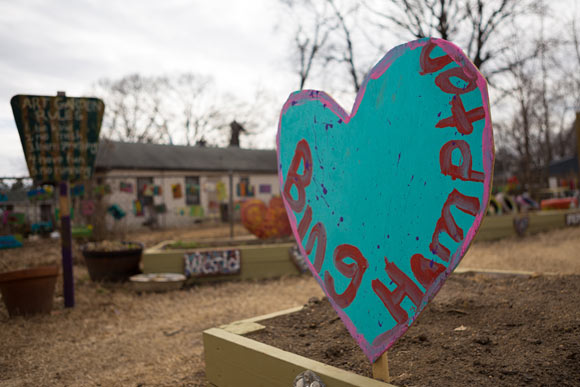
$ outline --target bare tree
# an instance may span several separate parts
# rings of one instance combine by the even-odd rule
[[[103,79],[96,84],[96,95],[103,98],[106,104],[106,114],[104,119],[102,133],[103,137],[133,142],[167,142],[169,138],[169,133],[165,124],[166,120],[161,110],[161,105],[163,90],[167,85],[164,79],[157,77],[147,77],[137,74],[131,74],[117,80]]]
[[[466,53],[476,66],[489,76],[509,70],[515,64],[509,61],[505,61],[503,55],[514,42],[506,39],[506,30],[524,15],[540,12],[543,0],[392,0],[388,2],[367,0],[367,7],[378,16],[377,25],[381,28],[394,28],[405,35],[409,35],[415,38],[436,37],[457,42],[465,49]],[[489,62],[496,62],[493,67]]]
[[[376,60],[379,54],[376,46],[368,42],[371,40],[362,25],[364,22],[360,5],[351,2],[338,0],[280,0],[292,14],[292,23],[294,30],[292,31],[293,59],[298,65],[296,70],[300,79],[300,89],[304,88],[307,79],[312,76],[314,70],[318,69],[324,71],[325,75],[347,72],[349,87],[356,92],[360,89],[363,76],[371,62]],[[365,46],[364,50],[359,47]],[[367,58],[372,55],[371,59]]]
[[[219,97],[216,92],[214,82],[211,77],[192,73],[183,73],[169,78],[167,82],[168,87],[164,103],[164,110],[171,119],[170,125],[173,133],[181,133],[187,145],[192,145],[206,140],[223,125],[223,119],[219,104]]]
[[[346,20],[346,16],[351,15],[356,13],[359,7],[357,4],[344,12],[342,12],[336,4],[334,0],[326,0],[332,8],[340,30],[341,30],[343,39],[341,43],[342,49],[332,50],[336,52],[341,52],[341,54],[332,53],[327,56],[327,62],[335,60],[340,63],[344,63],[347,67],[348,72],[351,78],[352,85],[355,92],[358,92],[360,88],[360,70],[355,64],[354,44],[352,30]]]
[[[180,143],[191,145],[203,141],[216,143],[220,141],[220,131],[227,123],[227,118],[222,109],[222,97],[216,92],[212,77],[191,73],[183,73],[170,76],[152,76],[148,77],[137,74],[128,75],[116,80],[104,79],[98,81],[94,93],[105,100],[106,110],[102,132],[103,138],[133,142]]]
[[[366,4],[369,9],[379,17],[378,26],[383,29],[391,29],[393,26],[406,35],[410,34],[413,38],[434,37],[440,37],[447,40],[451,39],[458,33],[458,26],[465,15],[465,11],[461,10],[459,3],[460,0],[393,0],[388,3],[368,1]]]
[[[299,90],[304,89],[307,80],[310,76],[315,65],[318,62],[326,48],[330,33],[337,28],[333,20],[333,17],[326,2],[317,2],[309,0],[280,0],[285,7],[285,10],[290,13],[294,30],[292,33],[293,39],[293,54],[296,65],[296,71],[299,77]]]
[[[530,40],[527,44],[523,41],[518,45],[511,48],[507,53],[514,64],[502,80],[502,87],[509,95],[508,103],[513,106],[512,115],[506,128],[499,125],[507,135],[507,141],[499,144],[499,147],[513,146],[518,156],[518,174],[526,187],[531,188],[544,185],[548,176],[548,166],[553,159],[554,149],[552,133],[556,133],[553,121],[551,117],[560,101],[558,93],[554,93],[555,74],[548,72],[548,65],[555,61],[547,46],[558,47],[554,44],[550,45],[540,28],[538,41]],[[522,60],[532,52],[541,52],[540,57],[530,60]]]

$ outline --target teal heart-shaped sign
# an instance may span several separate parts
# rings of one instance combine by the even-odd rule
[[[312,272],[350,332],[370,360],[374,361],[404,333],[436,293],[467,251],[486,213],[493,173],[494,147],[486,81],[461,50],[450,42],[437,39],[422,39],[393,48],[370,72],[359,91],[352,112],[348,114],[324,92],[305,90],[291,94],[281,113],[278,136],[279,175],[284,202],[294,234]]]

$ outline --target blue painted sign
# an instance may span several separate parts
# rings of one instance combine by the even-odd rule
[[[467,251],[483,219],[490,196],[494,154],[492,129],[486,81],[461,50],[451,43],[437,39],[421,39],[394,48],[373,68],[363,83],[351,113],[346,112],[329,96],[321,91],[305,90],[291,94],[281,113],[278,136],[279,178],[288,215],[301,252],[307,259],[307,264],[350,332],[370,360],[374,361],[404,333],[436,293]]]

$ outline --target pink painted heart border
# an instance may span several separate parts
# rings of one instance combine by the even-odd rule
[[[353,106],[352,113],[348,114],[343,108],[328,95],[322,91],[306,90],[292,93],[284,105],[280,114],[277,137],[277,148],[278,174],[281,190],[284,185],[284,178],[281,168],[280,140],[282,117],[292,106],[298,105],[306,101],[320,101],[338,117],[347,123],[355,116],[365,93],[368,82],[380,78],[395,60],[405,53],[408,49],[413,50],[422,47],[431,42],[438,46],[458,64],[464,71],[476,76],[476,84],[481,93],[485,119],[485,125],[482,135],[482,154],[490,156],[483,159],[484,175],[484,185],[483,202],[485,206],[476,216],[464,239],[450,260],[449,265],[446,269],[425,292],[420,306],[407,324],[398,325],[394,328],[380,335],[370,344],[357,330],[347,314],[329,297],[328,298],[350,333],[357,342],[369,360],[373,362],[395,343],[407,330],[420,314],[429,301],[434,297],[465,254],[475,237],[487,210],[489,202],[493,176],[494,156],[494,144],[487,82],[475,66],[467,57],[459,47],[446,40],[434,38],[413,41],[396,47],[391,50],[377,63],[366,77],[357,95]],[[298,228],[296,218],[286,198],[282,195],[291,226],[301,252],[303,256],[307,257],[304,247],[298,234]],[[306,259],[308,267],[326,294],[324,282],[313,266],[309,259]]]

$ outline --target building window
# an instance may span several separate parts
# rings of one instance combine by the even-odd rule
[[[185,176],[186,196],[186,205],[200,205],[200,189],[199,176]]]

